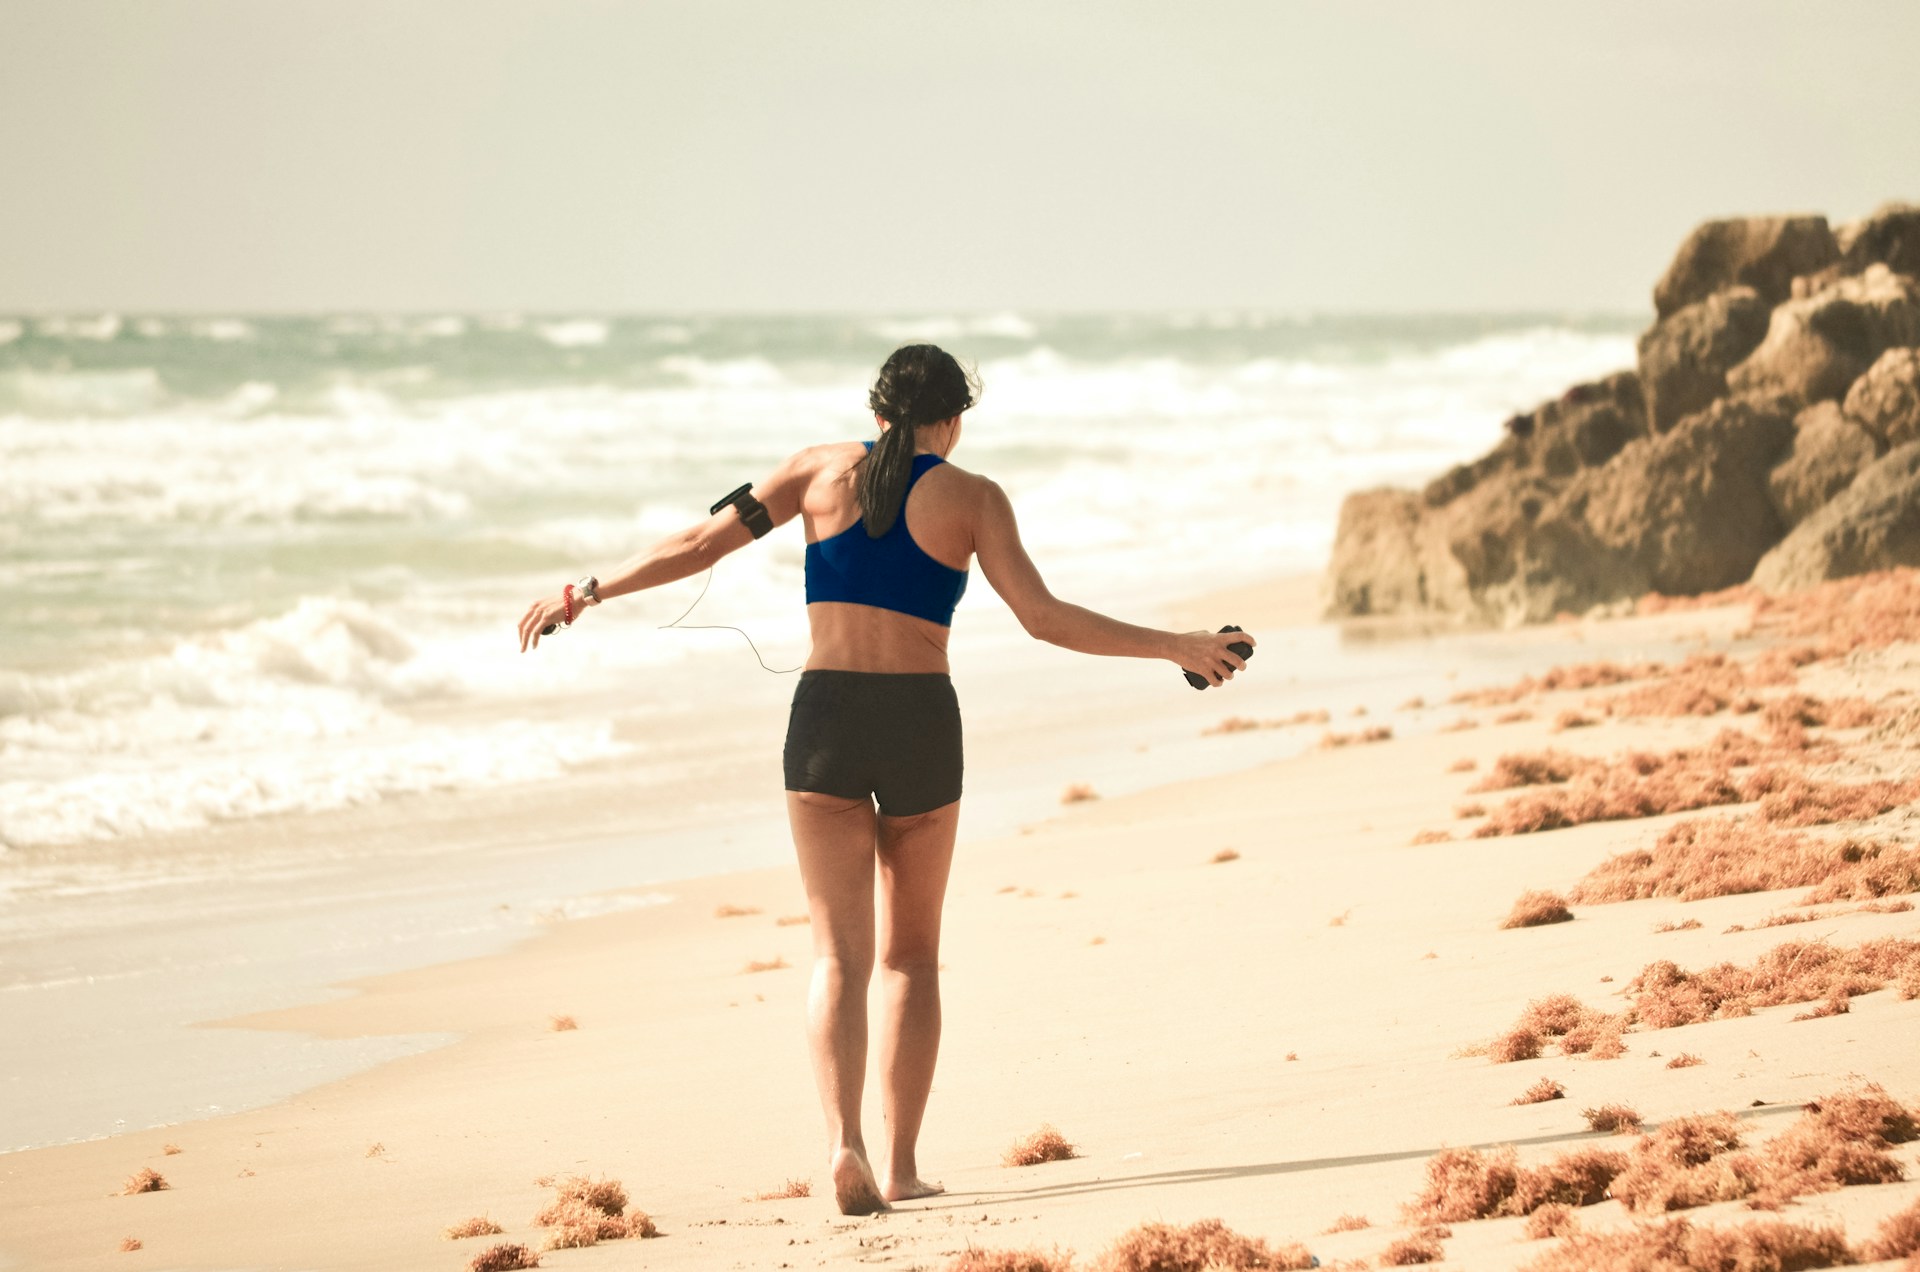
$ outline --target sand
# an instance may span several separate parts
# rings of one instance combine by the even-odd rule
[[[1001,835],[961,835],[944,924],[944,1047],[922,1138],[921,1171],[949,1192],[861,1220],[835,1214],[802,1028],[810,930],[777,922],[806,908],[791,865],[675,881],[669,903],[551,924],[505,952],[352,982],[352,995],[216,1023],[337,1039],[448,1032],[459,1040],[240,1114],[0,1157],[0,1266],[49,1270],[105,1267],[455,1269],[493,1241],[543,1241],[530,1219],[552,1196],[536,1179],[573,1172],[617,1178],[662,1237],[544,1254],[542,1267],[940,1267],[966,1247],[1061,1246],[1088,1260],[1135,1223],[1218,1217],[1251,1236],[1306,1242],[1324,1260],[1379,1256],[1439,1148],[1514,1143],[1528,1162],[1594,1141],[1580,1110],[1620,1102],[1654,1123],[1686,1112],[1735,1109],[1762,1135],[1790,1122],[1800,1103],[1864,1077],[1920,1101],[1920,1005],[1888,989],[1854,999],[1849,1014],[1795,1023],[1790,1006],[1680,1029],[1628,1033],[1626,1056],[1497,1063],[1465,1052],[1509,1026],[1530,999],[1561,991],[1616,1011],[1621,987],[1649,960],[1745,961],[1787,939],[1920,935],[1916,913],[1840,913],[1813,925],[1726,933],[1792,906],[1800,892],[1576,907],[1574,922],[1506,931],[1499,924],[1523,890],[1567,888],[1611,853],[1649,844],[1674,816],[1474,840],[1454,812],[1476,776],[1454,764],[1549,745],[1595,756],[1700,743],[1736,718],[1618,719],[1555,735],[1551,720],[1593,695],[1575,690],[1528,701],[1533,719],[1496,726],[1496,709],[1440,705],[1291,728],[1307,750],[1262,760],[1284,727],[1221,733],[1192,744],[1208,772],[1053,809]],[[1694,636],[1719,647],[1747,622],[1733,606],[1476,637],[1472,649],[1535,648],[1578,662],[1585,648]],[[1920,646],[1902,643],[1804,671],[1803,691],[1891,701],[1920,691]],[[1311,589],[1297,581],[1170,608],[1162,622],[1278,630],[1312,619]],[[1547,1247],[1508,1219],[1454,1224],[1444,1267],[1515,1268]],[[1805,1197],[1787,1215],[1838,1218],[1856,1239],[1920,1195],[1909,1181]],[[1008,1169],[1001,1154],[1047,1122],[1079,1150],[1071,1161]],[[1867,741],[1858,729],[1841,735],[1862,764],[1906,764],[1910,740]],[[1326,750],[1310,746],[1322,731],[1393,725],[1392,740]],[[506,1234],[448,1242],[441,1230],[474,1215],[491,1216]],[[1509,1102],[1544,1075],[1564,1083],[1569,1098],[1519,1107]],[[121,1197],[123,1180],[146,1166],[164,1174],[167,1190]],[[1244,682],[1277,684],[1282,660],[1257,656]],[[1617,1202],[1582,1211],[1588,1228],[1626,1222]],[[814,1196],[756,1201],[792,1179],[812,1180]],[[1372,1228],[1322,1236],[1341,1214],[1368,1215]],[[1729,1202],[1688,1217],[1736,1222],[1751,1215]],[[880,1142],[877,1099],[869,1082],[868,1140]],[[1911,807],[1881,821],[1913,839]],[[1658,934],[1657,924],[1686,916],[1701,928]],[[1436,731],[1463,715],[1482,722],[1469,732]],[[1705,1063],[1666,1069],[1681,1050]],[[1414,847],[1419,831],[1457,836]]]

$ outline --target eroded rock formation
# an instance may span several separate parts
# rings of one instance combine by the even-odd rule
[[[1920,561],[1920,208],[1920,206],[1894,204],[1836,229],[1816,215],[1710,221],[1690,235],[1654,289],[1657,322],[1639,339],[1637,368],[1581,385],[1506,422],[1503,439],[1483,457],[1438,476],[1420,492],[1380,489],[1350,495],[1342,511],[1325,587],[1331,617],[1434,611],[1505,623],[1538,621],[1653,592],[1694,594],[1753,579],[1770,587],[1797,587],[1848,573]]]

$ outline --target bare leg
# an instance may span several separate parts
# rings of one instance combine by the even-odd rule
[[[873,968],[875,935],[874,890],[875,812],[871,800],[850,800],[813,792],[787,792],[787,803],[801,871],[808,896],[815,961],[809,993],[808,1016],[811,1058],[830,1140],[830,1168],[838,1207],[844,1214],[864,1214],[887,1209],[867,1159],[860,1122],[867,1049],[867,994]]]
[[[888,1160],[881,1182],[882,1194],[891,1201],[936,1194],[944,1188],[919,1178],[917,1142],[936,1064],[941,1028],[939,981],[940,920],[957,830],[959,801],[914,817],[880,817],[879,854],[882,889],[881,981],[883,1012],[879,1057],[883,1083],[883,1109],[888,1131]]]

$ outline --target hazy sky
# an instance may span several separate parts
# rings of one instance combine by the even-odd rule
[[[0,0],[0,310],[272,310],[972,311],[1245,307],[1282,310],[1647,309],[1650,285],[1697,220],[1742,212],[1816,211],[1847,220],[1894,196],[1920,200],[1920,3],[1460,2],[1192,3],[772,0],[640,4],[566,0]]]

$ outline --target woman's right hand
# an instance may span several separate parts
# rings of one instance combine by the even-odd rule
[[[1184,670],[1198,674],[1212,685],[1217,686],[1232,678],[1234,671],[1246,668],[1246,661],[1226,647],[1231,644],[1243,642],[1257,648],[1257,639],[1249,633],[1237,631],[1225,632],[1196,631],[1177,634],[1172,660]]]

